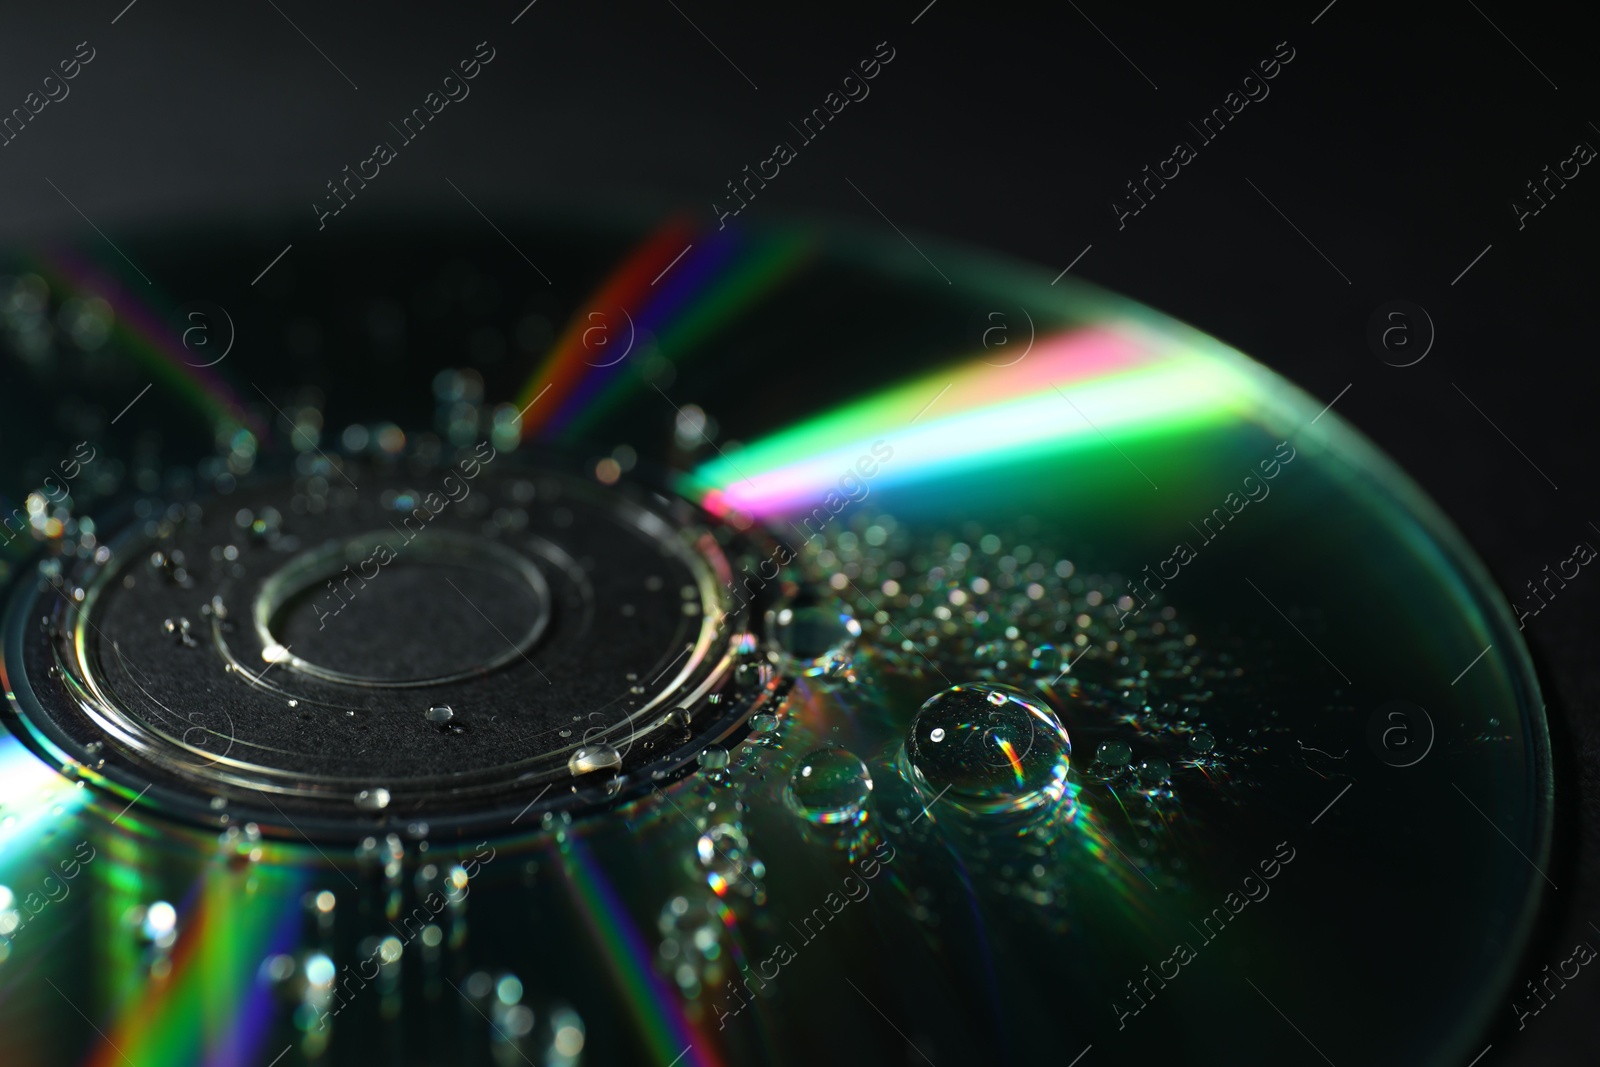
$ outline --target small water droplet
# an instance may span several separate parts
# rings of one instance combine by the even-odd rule
[[[293,956],[286,954],[277,954],[264,960],[259,970],[260,975],[268,981],[272,986],[281,986],[285,984],[294,976],[296,969],[296,964]]]
[[[1215,738],[1206,731],[1198,731],[1191,736],[1189,744],[1194,751],[1202,754],[1209,753],[1215,748]]]
[[[1061,674],[1062,660],[1060,651],[1053,645],[1047,643],[1037,646],[1032,650],[1029,665],[1031,670],[1043,674],[1052,675]]]
[[[1170,764],[1166,760],[1157,759],[1141,763],[1137,769],[1136,774],[1141,784],[1148,786],[1158,786],[1170,780],[1172,769]]]
[[[1024,811],[1061,800],[1065,794],[1071,747],[1067,732],[1048,705],[1013,687],[987,684],[955,685],[933,696],[919,709],[912,723],[905,751],[916,784],[932,795],[946,795],[956,805],[976,814]]]
[[[873,786],[868,768],[858,756],[844,749],[822,748],[803,756],[790,778],[785,794],[785,800],[790,809],[809,821],[827,825],[858,821],[863,817]]]
[[[769,734],[776,730],[779,724],[776,716],[769,714],[759,714],[752,717],[749,725],[753,734]]]
[[[697,760],[700,766],[709,770],[718,770],[728,767],[730,762],[730,754],[726,749],[718,748],[707,748],[699,753]]]
[[[173,638],[185,647],[196,647],[198,643],[191,633],[192,627],[190,620],[185,617],[167,618],[162,624],[162,629],[164,633]]]
[[[426,721],[438,727],[443,727],[455,718],[455,711],[448,705],[440,704],[429,707],[425,713]]]
[[[622,760],[621,754],[611,745],[602,743],[581,746],[575,750],[569,760],[568,766],[569,772],[575,776],[603,770],[620,768]]]
[[[162,947],[170,947],[175,939],[177,919],[176,909],[169,902],[157,900],[145,909],[140,931],[144,938]]]
[[[935,727],[929,733],[929,740],[934,743],[938,743],[943,741],[946,735],[945,730],[941,727]]]
[[[362,790],[356,795],[355,803],[358,808],[365,811],[378,811],[387,807],[391,799],[391,794],[387,789],[380,787]]]
[[[1132,755],[1131,747],[1127,742],[1117,739],[1113,739],[1101,742],[1096,751],[1096,760],[1110,768],[1120,768],[1125,766],[1131,761]]]

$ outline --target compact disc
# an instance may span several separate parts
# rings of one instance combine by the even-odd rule
[[[0,277],[0,410],[15,477],[4,485],[4,736],[0,743],[0,1026],[8,1065],[93,1065],[1046,1063],[1464,1063],[1500,1011],[1551,869],[1550,746],[1539,687],[1507,603],[1436,506],[1339,414],[1213,337],[1084,283],[957,249],[876,242],[820,226],[702,232],[567,220],[507,226],[513,244],[412,221],[379,231],[331,230],[248,283],[284,242],[248,232],[148,235],[141,258],[161,297],[95,249],[26,249]],[[225,313],[230,346],[195,355],[186,311],[200,301]]]

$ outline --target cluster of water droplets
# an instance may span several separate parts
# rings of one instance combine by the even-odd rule
[[[661,908],[658,918],[657,966],[688,999],[697,997],[706,989],[716,990],[734,970],[732,962],[734,911],[725,900],[704,888],[692,888],[687,892],[673,895]]]
[[[266,957],[260,964],[260,976],[275,992],[300,1032],[300,1052],[311,1059],[323,1055],[334,1032],[349,1021],[363,1031],[373,1020],[398,1021],[418,993],[431,1002],[454,1003],[464,996],[473,1009],[462,1016],[466,1025],[477,1030],[496,1064],[530,1063],[542,1067],[572,1067],[581,1061],[588,1034],[582,1017],[564,1000],[532,998],[515,972],[474,970],[460,978],[470,965],[467,916],[471,882],[495,857],[475,851],[473,859],[431,859],[426,824],[412,823],[401,833],[367,837],[354,849],[355,867],[345,879],[352,889],[310,889],[301,896],[302,922],[298,950]],[[532,880],[538,864],[524,860],[524,877]]]
[[[159,980],[167,978],[172,971],[172,955],[178,939],[178,911],[172,904],[163,900],[155,900],[148,904],[130,908],[121,916],[123,926],[133,934],[135,942],[142,951],[142,963],[152,978]]]
[[[568,1003],[557,1001],[541,1004],[533,1002],[521,979],[515,973],[474,971],[461,983],[461,992],[488,1023],[491,1054],[496,1064],[509,1067],[515,1064],[533,1064],[537,1067],[573,1067],[580,1062],[587,1039],[587,1031],[583,1019]]]
[[[972,858],[1007,892],[1040,905],[1065,899],[1059,836],[1081,806],[1099,813],[1082,833],[1109,835],[1095,855],[1116,855],[1113,844],[1146,878],[1183,869],[1172,831],[1191,811],[1185,796],[1215,798],[1248,774],[1248,759],[1265,751],[1276,710],[1258,706],[1260,721],[1235,732],[1212,724],[1224,706],[1236,717],[1257,680],[1245,679],[1226,651],[1206,650],[1172,606],[1157,601],[1136,612],[1123,575],[1090,570],[1042,545],[1025,520],[1006,530],[972,523],[934,533],[865,510],[808,543],[797,566],[801,588],[822,592],[809,605],[816,619],[848,618],[861,629],[834,636],[841,650],[826,670],[805,672],[795,691],[822,700],[830,715],[899,726],[899,746],[858,738],[863,766],[899,772],[864,805],[889,803],[884,829],[921,840],[941,814],[960,813],[979,822],[1005,819],[1020,847],[1046,850],[1031,859],[971,838]],[[804,668],[816,646],[782,652],[785,667]],[[790,783],[783,796],[790,811],[816,822]],[[904,699],[913,692],[921,705],[907,724]]]

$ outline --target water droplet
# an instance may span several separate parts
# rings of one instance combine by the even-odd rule
[[[146,939],[164,947],[170,946],[175,936],[177,913],[172,904],[158,900],[150,905],[145,911],[141,931]]]
[[[287,954],[277,954],[264,960],[259,970],[259,974],[274,986],[280,986],[286,983],[295,975],[296,967],[294,957]]]
[[[1170,780],[1172,769],[1170,764],[1166,760],[1157,759],[1141,763],[1137,769],[1136,774],[1141,784],[1148,786],[1158,786]]]
[[[698,754],[697,761],[701,767],[711,770],[718,770],[728,767],[730,762],[730,754],[726,749],[718,748],[707,748]]]
[[[772,639],[791,668],[809,676],[820,676],[832,673],[849,662],[862,631],[860,623],[849,614],[832,607],[811,606],[781,609],[770,617]]]
[[[932,795],[945,795],[960,808],[983,814],[1029,810],[1061,799],[1065,793],[1071,746],[1068,734],[1051,709],[1020,690],[1001,685],[973,684],[953,686],[935,695],[919,709],[912,724],[905,751],[917,784]]]
[[[1132,753],[1131,747],[1127,742],[1116,739],[1101,742],[1096,751],[1096,760],[1110,768],[1121,768],[1125,766],[1131,761]]]
[[[619,768],[622,762],[621,754],[613,747],[607,744],[583,745],[577,748],[569,759],[568,768],[570,773],[576,776],[603,770]]]
[[[304,963],[303,970],[306,980],[314,986],[321,987],[331,986],[337,974],[337,970],[331,959],[324,954],[318,953],[308,957]]]
[[[541,1042],[547,1049],[545,1063],[550,1067],[576,1067],[586,1043],[586,1025],[576,1010],[567,1005],[557,1003],[546,1010],[543,1020],[545,1039]]]
[[[91,741],[85,745],[85,751],[89,754],[95,754],[101,752],[104,746],[103,742],[99,741]]]
[[[935,727],[929,733],[929,740],[934,743],[938,743],[943,741],[946,735],[945,730],[941,727]]]
[[[721,897],[732,891],[747,893],[756,891],[751,880],[761,878],[765,872],[764,864],[750,853],[748,837],[736,823],[718,823],[712,825],[701,835],[696,844],[696,856],[707,872],[707,883]]]
[[[455,711],[448,705],[440,704],[431,706],[425,713],[426,721],[438,727],[442,727],[451,722],[455,717]]]
[[[391,798],[390,792],[386,788],[378,787],[377,788],[361,790],[356,796],[355,803],[358,808],[365,811],[381,811],[389,805]]]
[[[834,748],[822,748],[803,756],[790,778],[784,798],[791,810],[812,822],[829,825],[862,820],[873,786],[868,768],[858,756],[846,750]]]
[[[1062,661],[1060,651],[1053,645],[1047,643],[1037,646],[1032,650],[1029,665],[1031,670],[1042,674],[1055,675],[1061,673]]]
[[[1198,731],[1191,736],[1189,744],[1194,751],[1202,754],[1209,753],[1215,748],[1215,738],[1206,731]]]
[[[753,734],[769,734],[776,730],[779,724],[776,716],[769,714],[757,714],[751,718],[749,725]]]
[[[192,625],[186,617],[167,618],[162,625],[163,632],[177,641],[185,647],[197,647],[198,643],[191,633]]]

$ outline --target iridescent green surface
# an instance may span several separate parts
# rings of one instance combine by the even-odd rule
[[[178,832],[134,799],[76,787],[11,737],[0,751],[0,880],[21,904],[86,841],[97,858],[0,949],[0,1019],[10,1063],[262,1064],[333,1063],[684,1063],[1069,1062],[1092,1044],[1091,1061],[1265,1064],[1312,1061],[1300,1034],[1336,1063],[1464,1063],[1505,997],[1548,867],[1551,792],[1545,721],[1534,676],[1503,600],[1433,506],[1338,415],[1217,342],[1129,302],[1019,268],[929,247],[951,286],[904,245],[865,245],[806,229],[809,258],[782,260],[799,237],[759,235],[715,262],[684,258],[684,288],[653,314],[655,333],[692,320],[694,344],[628,357],[602,382],[570,361],[578,456],[599,482],[656,475],[730,518],[768,530],[788,548],[775,583],[815,611],[860,622],[859,638],[752,649],[751,662],[797,675],[777,716],[696,776],[617,811],[487,842],[432,840],[426,828],[379,824],[361,849],[318,850],[283,827]],[[436,282],[443,245],[422,233],[401,242],[341,235],[254,312],[263,336],[309,318],[335,337],[347,306]],[[379,418],[405,424],[415,451],[426,417],[372,416],[371,389],[403,412],[443,363],[407,376],[326,381],[317,416],[326,463],[378,439]],[[541,306],[552,338],[624,262],[631,239],[556,228],[536,233],[568,288]],[[513,334],[528,305],[465,293],[441,321],[420,295],[403,313],[420,351],[474,328]],[[519,432],[521,365],[491,373],[487,396],[441,395],[436,430],[449,442],[458,420]],[[1368,744],[1372,715],[1396,699],[1428,710],[1431,747],[1408,767]],[[227,404],[186,415],[174,395],[172,429],[242,454]],[[18,649],[35,616],[19,583],[2,661],[8,692],[28,700]],[[983,724],[969,707],[941,717],[950,692],[1017,694],[1025,718]],[[174,246],[149,268],[163,279],[197,278],[231,252]],[[472,276],[518,293],[495,248],[464,252]],[[13,354],[38,389],[85,389]],[[31,264],[58,305],[76,274]],[[271,366],[270,347],[221,369],[244,376]],[[967,754],[947,764],[918,747],[959,741]],[[732,284],[746,262],[764,263],[761,287]],[[317,455],[281,429],[271,448]],[[24,418],[23,393],[10,392],[0,414]],[[12,301],[9,337],[28,329]],[[87,358],[61,341],[60,365]]]

